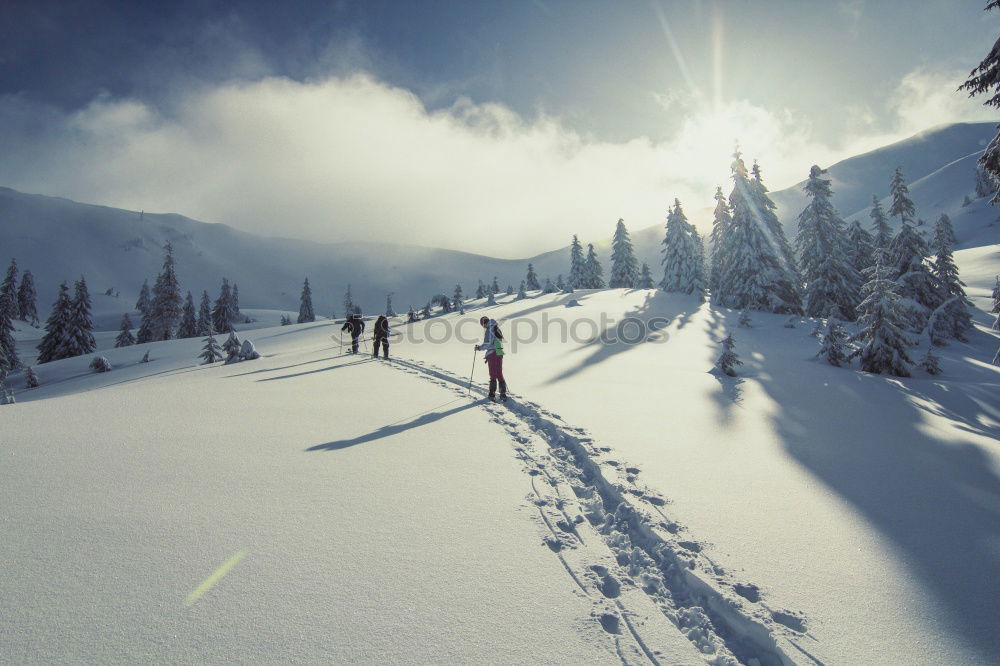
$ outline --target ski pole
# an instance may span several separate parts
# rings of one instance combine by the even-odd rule
[[[474,357],[472,367],[470,371],[470,375],[468,391],[468,396],[471,397],[471,391],[474,372],[475,365],[478,349],[477,347],[474,351]]]

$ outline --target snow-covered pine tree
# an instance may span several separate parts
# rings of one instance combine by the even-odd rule
[[[730,333],[722,342],[723,350],[715,364],[715,369],[730,377],[736,376],[735,366],[743,364],[735,352],[735,341]]]
[[[497,304],[495,298],[495,294],[492,290],[488,289],[486,306],[493,306]]]
[[[566,284],[563,278],[563,274],[559,273],[557,276],[556,280],[554,284],[556,290],[562,291],[566,288]]]
[[[199,358],[203,360],[203,364],[208,364],[216,362],[224,358],[221,349],[214,336],[214,332],[210,327],[208,335],[204,339],[204,345]]]
[[[279,321],[281,326],[286,326],[291,324],[291,321],[289,316],[282,314]]]
[[[993,303],[990,312],[1000,314],[1000,274],[995,277],[995,284],[991,294]]]
[[[505,293],[507,294],[506,295],[510,296],[514,294],[513,286],[510,284],[508,284]]]
[[[780,243],[776,241],[759,214],[758,204],[751,196],[751,188],[744,162],[737,150],[732,167],[734,186],[729,202],[732,213],[732,223],[726,250],[728,266],[721,278],[718,304],[735,309],[756,309],[781,314],[802,314],[801,301],[792,269],[781,257]]]
[[[847,228],[847,252],[849,261],[860,276],[873,265],[875,248],[873,236],[862,227],[859,221],[855,220]]]
[[[149,353],[149,349],[146,349],[143,356],[140,361],[142,363],[148,363],[150,362]]]
[[[939,285],[941,304],[931,314],[928,320],[929,334],[935,344],[943,344],[945,338],[953,338],[964,341],[969,330],[974,327],[970,309],[973,305],[967,296],[952,255],[951,246],[954,237],[946,216],[942,215],[935,227],[934,245],[937,253],[931,270]]]
[[[386,295],[386,302],[385,317],[395,317],[397,316],[393,308],[392,301],[392,294],[391,292]]]
[[[704,242],[702,237],[692,224],[691,231],[696,250],[695,293],[699,295],[700,300],[704,301],[708,278],[708,274]]]
[[[527,298],[525,288],[525,281],[522,280],[515,300],[523,300]]]
[[[694,293],[697,287],[698,277],[699,249],[693,233],[693,228],[687,221],[678,199],[675,199],[673,208],[669,210],[665,227],[665,235],[661,244],[662,262],[664,269],[664,276],[659,285],[663,291],[689,294]]]
[[[308,277],[305,277],[300,296],[300,306],[297,323],[307,323],[315,321],[315,315],[311,295],[311,288],[309,284]]]
[[[593,246],[593,244],[588,244],[588,251],[586,260],[584,266],[584,279],[586,283],[586,288],[591,289],[602,289],[605,285],[603,278],[603,270]]]
[[[182,312],[182,300],[178,281],[175,270],[172,245],[168,242],[164,247],[165,255],[162,269],[154,284],[151,303],[152,317],[151,322],[155,340],[169,340],[174,336]]]
[[[922,235],[910,225],[904,222],[890,247],[890,257],[894,271],[893,276],[898,285],[897,290],[902,300],[900,304],[911,329],[916,332],[923,328],[930,313],[943,302],[940,285],[925,263],[929,251]]]
[[[493,295],[499,294],[501,290],[499,285],[497,276],[494,276],[490,290]]]
[[[934,238],[933,243],[935,248],[939,247],[945,243],[949,248],[953,246],[958,242],[950,218],[947,214],[942,213],[935,224],[934,233]]]
[[[196,311],[192,295],[188,290],[182,311],[181,318],[176,337],[182,339],[193,338],[198,336],[197,321]]]
[[[546,294],[554,293],[556,290],[550,278],[546,277],[543,289],[543,293]]]
[[[234,321],[240,320],[242,316],[240,309],[239,300],[239,294],[238,285],[234,282],[232,290],[232,306],[234,317]]]
[[[571,244],[570,270],[568,286],[574,289],[585,288],[586,276],[585,261],[582,246],[576,234],[574,234]]]
[[[742,328],[752,328],[752,322],[749,314],[747,310],[741,310],[738,322],[738,326]]]
[[[230,330],[233,321],[232,310],[232,296],[231,287],[228,279],[223,277],[219,295],[213,305],[212,312],[212,326],[214,331],[218,333],[224,333]]]
[[[462,288],[460,284],[456,284],[453,294],[452,298],[453,302],[453,309],[456,311],[463,312],[463,292]]]
[[[479,280],[478,283],[475,298],[480,299],[485,298],[487,291],[486,287],[482,280]]]
[[[528,290],[540,290],[541,288],[539,281],[532,264],[530,262],[528,265],[527,275],[525,281],[525,288]]]
[[[141,319],[139,328],[136,335],[136,340],[137,344],[144,344],[154,341],[154,331],[151,322],[151,315],[144,315]]]
[[[893,233],[877,195],[873,195],[872,199],[873,205],[869,216],[873,219],[872,226],[873,245],[876,251],[880,251],[887,254],[893,239]]]
[[[851,355],[860,357],[861,369],[874,374],[888,373],[895,376],[910,377],[909,367],[912,362],[906,351],[910,343],[903,330],[905,319],[900,307],[900,298],[896,290],[897,284],[892,278],[892,267],[883,265],[881,257],[877,257],[875,266],[869,271],[870,278],[862,290],[865,297],[858,309],[860,330],[856,338],[862,345]]]
[[[651,289],[655,288],[655,284],[654,284],[650,269],[647,263],[643,262],[641,268],[638,280],[637,279],[636,289]]]
[[[417,315],[411,304],[409,307],[407,318],[408,323],[416,322],[418,319]]]
[[[753,177],[750,182],[750,192],[755,205],[753,209],[769,233],[769,237],[772,245],[776,245],[779,261],[786,274],[786,278],[796,293],[797,302],[801,303],[801,297],[798,293],[799,287],[802,283],[795,254],[775,211],[777,206],[768,195],[768,190],[762,181],[761,168],[755,159],[751,171]]]
[[[722,276],[729,264],[726,254],[728,238],[732,223],[732,218],[729,207],[721,187],[717,187],[714,197],[716,201],[716,206],[714,210],[713,225],[709,239],[710,243],[710,254],[709,287],[715,300],[719,300],[717,298],[722,280]]]
[[[68,331],[68,344],[73,356],[93,353],[96,349],[96,342],[93,335],[93,322],[91,316],[91,301],[85,279],[82,275],[80,280],[75,282],[75,292],[70,311],[70,327]]]
[[[18,303],[18,307],[22,320],[33,326],[38,326],[39,322],[37,311],[37,298],[33,276],[30,270],[25,270],[23,274],[17,296]]]
[[[813,329],[810,333],[810,337],[821,338],[823,334],[823,319],[817,319],[815,325]]]
[[[17,283],[18,271],[16,259],[12,258],[4,280],[0,286],[0,306],[5,309],[9,320],[13,321],[21,318],[17,296]]]
[[[145,279],[141,288],[139,296],[135,305],[135,309],[142,315],[149,315],[151,312],[151,300],[150,289],[148,283],[148,279]]]
[[[431,316],[431,303],[429,300],[424,307],[421,313],[421,318],[426,319]],[[491,300],[492,298],[492,294],[490,294]]]
[[[352,284],[348,283],[344,298],[344,307],[345,317],[350,317],[350,315],[355,314],[358,307],[353,300],[351,285]]]
[[[208,336],[212,328],[212,322],[211,303],[209,295],[203,290],[199,307],[197,323],[197,329],[198,335],[203,337]]]
[[[128,313],[125,313],[122,317],[120,327],[120,331],[115,341],[115,347],[117,348],[135,345],[137,341],[131,331],[132,323]]]
[[[26,388],[30,389],[37,388],[40,383],[37,374],[31,365],[25,367],[24,373]]]
[[[1000,366],[1000,349],[999,347],[992,361],[992,364],[996,366]]]
[[[916,213],[915,207],[909,196],[909,191],[902,172],[902,167],[897,167],[890,183],[890,195],[892,202],[890,206],[889,213],[889,217],[899,217],[903,224],[913,224]]]
[[[998,40],[977,67],[971,71],[969,77],[958,90],[966,90],[971,97],[981,94],[986,94],[990,95],[983,104],[996,108],[1000,108],[1000,40]],[[1000,132],[992,140],[979,160],[980,166],[993,176],[996,181],[1000,181]],[[989,0],[986,4],[986,11],[1000,7],[1000,0]],[[1000,203],[1000,189],[991,200],[992,205]]]
[[[938,375],[942,373],[939,363],[940,359],[933,351],[933,346],[928,346],[927,350],[918,363],[918,364],[924,371],[933,376]]]
[[[4,294],[0,303],[0,375],[4,375],[16,369],[20,364],[13,335],[13,327],[11,315],[13,308],[8,302],[16,297],[14,293]]]
[[[968,206],[972,204],[973,202],[969,195],[966,194],[963,198],[962,204],[961,205],[963,208]]]
[[[806,284],[805,295],[805,311],[809,317],[830,317],[851,321],[855,319],[855,307],[860,299],[861,276],[851,262],[848,251],[849,242],[842,221],[832,203],[832,191],[829,179],[823,177],[827,172],[814,164],[810,170],[804,189],[810,201],[798,218],[798,232],[796,240],[802,274]]]
[[[98,373],[110,372],[113,368],[107,358],[103,356],[95,356],[89,365],[89,367]]]
[[[37,348],[39,353],[36,361],[40,364],[73,356],[68,346],[72,303],[65,280],[60,286],[60,290],[45,326],[45,333]]]
[[[618,219],[612,242],[612,255],[611,259],[612,265],[610,278],[608,284],[609,288],[635,288],[639,276],[638,272],[639,268],[631,240],[623,219]]]
[[[826,332],[821,338],[820,349],[817,355],[825,359],[832,365],[839,367],[849,362],[849,352],[847,334],[836,318],[832,317],[828,320]]]
[[[225,353],[227,358],[227,362],[238,359],[242,343],[234,330],[230,330],[227,340],[222,344],[222,348]]]
[[[980,165],[977,165],[976,172],[975,193],[978,198],[995,195],[998,188],[996,179]]]

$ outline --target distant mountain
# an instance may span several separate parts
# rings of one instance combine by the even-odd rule
[[[343,313],[343,293],[350,282],[356,300],[368,313],[381,312],[390,291],[396,311],[421,307],[435,293],[451,294],[457,282],[471,295],[479,278],[489,282],[496,275],[503,289],[509,284],[516,289],[531,261],[542,281],[568,272],[568,246],[521,260],[505,260],[456,251],[380,243],[321,244],[308,241],[265,237],[243,232],[223,224],[209,224],[174,214],[151,214],[92,205],[0,188],[0,271],[11,255],[36,275],[40,313],[47,312],[60,282],[85,275],[94,294],[113,287],[121,293],[119,300],[100,299],[107,312],[100,324],[112,328],[121,313],[131,309],[144,278],[154,279],[160,268],[165,242],[173,243],[182,288],[198,296],[203,289],[215,298],[223,275],[239,284],[242,306],[296,311],[303,277],[309,276],[317,314]],[[993,123],[963,123],[934,128],[888,146],[838,162],[828,168],[834,186],[834,203],[846,219],[859,218],[866,226],[872,193],[886,196],[893,169],[902,165],[920,218],[931,225],[943,211],[953,219],[960,249],[1000,243],[999,211],[974,194],[976,159],[995,132]],[[639,260],[649,263],[656,281],[661,277],[660,255],[663,221],[654,226],[630,229]],[[798,215],[807,202],[801,184],[771,193],[790,238],[795,235]],[[608,278],[611,240],[616,220],[609,219],[605,238],[580,240],[594,243]],[[692,218],[700,212],[698,204],[711,202],[685,202]],[[973,202],[962,206],[966,194]]]

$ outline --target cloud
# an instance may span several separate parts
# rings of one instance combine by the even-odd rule
[[[259,233],[333,241],[388,241],[459,249],[515,258],[562,246],[573,232],[590,239],[608,236],[620,216],[634,229],[663,222],[667,205],[677,196],[702,224],[716,184],[727,186],[732,149],[738,139],[747,158],[759,158],[771,190],[800,181],[812,163],[827,164],[944,121],[983,119],[991,115],[954,91],[953,76],[919,70],[906,76],[890,100],[898,120],[889,128],[875,128],[864,110],[854,109],[860,129],[834,146],[818,142],[808,121],[785,109],[769,110],[742,100],[711,110],[684,107],[679,132],[662,143],[640,137],[621,143],[585,137],[551,116],[524,118],[504,106],[461,100],[445,110],[430,111],[415,94],[362,73],[303,82],[279,77],[194,88],[161,109],[133,99],[99,97],[83,109],[67,115],[14,97],[0,98],[0,182],[16,188],[138,210],[177,212]]]

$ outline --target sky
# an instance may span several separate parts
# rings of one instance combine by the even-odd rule
[[[997,38],[1000,12],[987,13],[976,0],[927,0],[907,4],[886,0],[626,0],[510,0],[503,2],[350,0],[284,2],[58,2],[6,0],[0,10],[0,186],[137,210],[179,213],[261,234],[327,241],[395,241],[517,258],[562,246],[573,232],[587,238],[610,236],[618,217],[635,229],[661,223],[675,196],[697,217],[711,207],[716,184],[728,191],[729,162],[736,142],[747,157],[760,159],[766,184],[775,191],[804,179],[812,163],[824,166],[944,122],[997,119],[995,113],[955,90]]]

